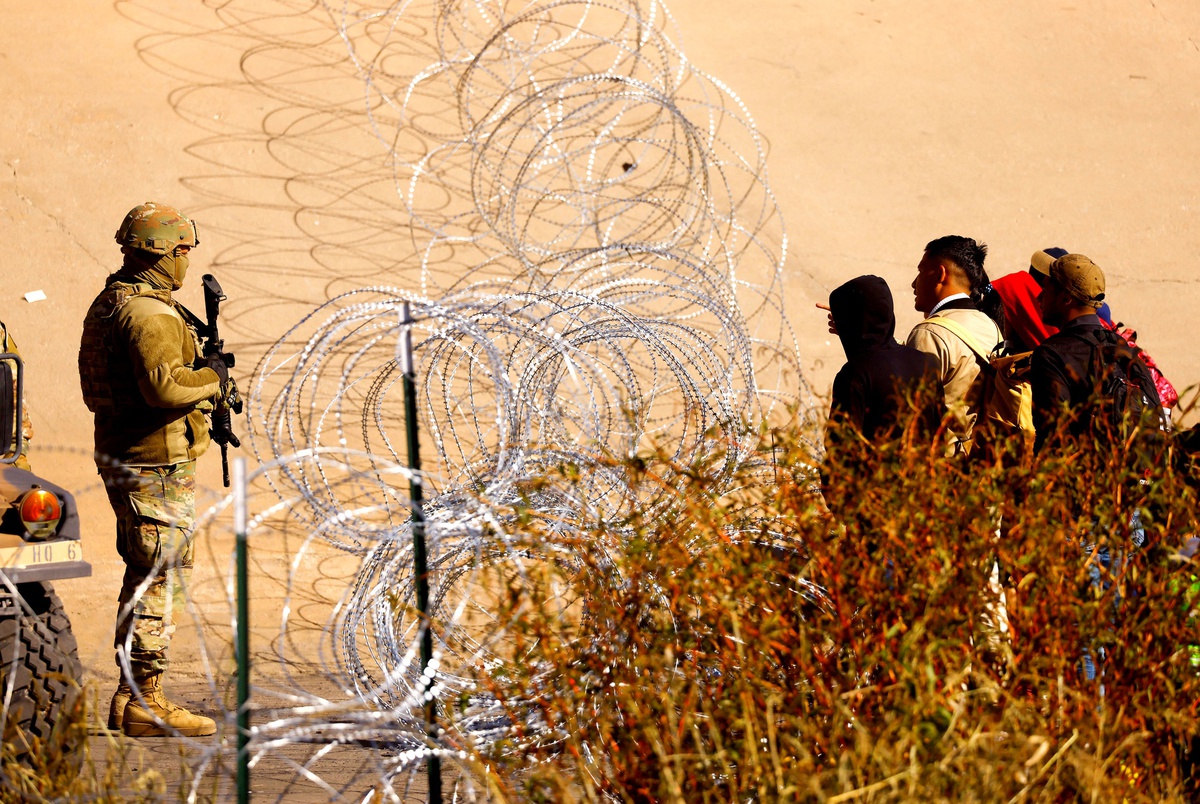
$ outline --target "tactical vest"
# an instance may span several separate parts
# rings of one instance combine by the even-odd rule
[[[93,302],[85,318],[79,354],[79,369],[83,399],[89,410],[94,413],[111,415],[144,404],[127,355],[120,350],[113,350],[113,329],[119,312],[132,298],[153,297],[179,312],[179,305],[173,299],[169,290],[155,288],[144,282],[110,281]],[[195,343],[196,355],[201,352],[198,335],[187,321],[187,316],[180,314]]]

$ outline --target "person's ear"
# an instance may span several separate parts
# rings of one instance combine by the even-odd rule
[[[937,285],[940,287],[948,284],[951,280],[952,276],[951,269],[943,262],[939,261],[937,265],[938,277]]]

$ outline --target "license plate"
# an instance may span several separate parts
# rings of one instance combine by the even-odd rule
[[[41,543],[27,543],[17,546],[0,546],[0,568],[24,568],[64,562],[83,561],[82,542],[72,540]]]

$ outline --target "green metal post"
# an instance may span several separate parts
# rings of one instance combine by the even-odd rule
[[[411,472],[410,486],[414,571],[418,612],[421,618],[420,643],[420,665],[423,679],[432,658],[432,628],[429,616],[429,595],[428,570],[420,466],[415,377],[411,335],[411,315],[409,303],[405,302],[402,309],[402,323],[404,327],[398,351],[401,363],[409,465]],[[428,758],[428,801],[432,804],[440,804],[443,800],[440,757],[432,752]],[[431,747],[436,744],[438,733],[436,702],[431,694],[425,705],[426,734]],[[427,679],[432,690],[433,679]]]
[[[237,692],[237,791],[238,804],[250,804],[250,773],[248,749],[250,721],[249,712],[250,668],[249,645],[249,605],[245,458],[237,457],[233,463],[234,526],[236,543],[237,631],[236,638],[236,654],[238,675]]]

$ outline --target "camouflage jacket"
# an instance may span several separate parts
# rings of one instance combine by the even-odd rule
[[[78,361],[84,401],[95,416],[95,446],[99,465],[115,460],[130,466],[163,466],[195,459],[206,451],[211,439],[204,413],[211,410],[210,400],[219,392],[219,378],[213,369],[193,367],[201,349],[196,331],[189,325],[168,290],[154,286],[146,275],[110,274],[103,291],[94,300],[85,319]]]
[[[22,450],[17,460],[17,464],[20,468],[29,469],[27,454],[29,443],[33,436],[33,430],[28,408],[22,399],[22,431],[23,445]],[[20,355],[16,344],[11,337],[4,323],[0,321],[0,352]],[[15,399],[17,390],[15,377],[13,391]]]

